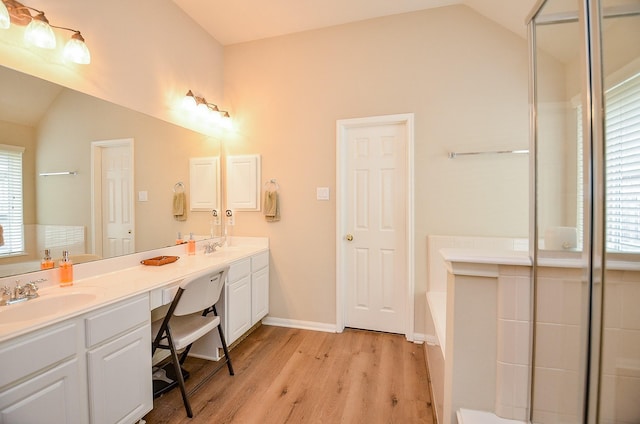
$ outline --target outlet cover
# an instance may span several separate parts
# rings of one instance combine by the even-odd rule
[[[317,192],[316,197],[317,195],[317,200],[325,200],[325,201],[330,199],[330,192],[328,187],[317,187]]]

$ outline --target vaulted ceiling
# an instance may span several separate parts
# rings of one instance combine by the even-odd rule
[[[463,4],[525,38],[525,19],[537,0],[268,0],[174,0],[175,3],[197,22],[222,45],[228,45],[281,35],[391,15],[457,4]]]

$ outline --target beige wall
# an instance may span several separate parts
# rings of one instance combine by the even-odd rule
[[[507,236],[526,236],[528,231],[528,157],[505,155],[447,159],[447,151],[473,151],[526,148],[528,144],[527,55],[526,41],[465,7],[455,6],[373,20],[227,47],[224,51],[225,100],[234,111],[237,135],[224,141],[227,154],[254,153],[262,154],[262,180],[276,178],[281,186],[282,221],[268,224],[259,212],[237,213],[235,234],[270,236],[271,246],[271,315],[280,318],[335,323],[335,195],[336,119],[415,112],[415,154],[416,332],[423,332],[424,294],[426,287],[426,235],[433,234]],[[315,201],[317,186],[331,187],[331,202]]]

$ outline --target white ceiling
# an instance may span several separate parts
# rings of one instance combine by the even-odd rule
[[[172,0],[197,22],[222,45],[228,45],[265,38],[391,15],[456,4],[464,4],[525,38],[525,19],[537,0],[268,0]]]

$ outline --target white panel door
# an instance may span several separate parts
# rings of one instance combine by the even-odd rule
[[[115,146],[102,148],[102,201],[103,209],[102,213],[103,223],[103,257],[111,257],[134,253],[135,250],[133,202],[132,159],[130,154],[131,150],[128,146]]]
[[[350,327],[398,333],[405,333],[407,280],[406,271],[406,152],[406,127],[402,124],[374,124],[367,126],[347,128],[346,191],[346,206],[345,243],[346,279],[345,326]]]

